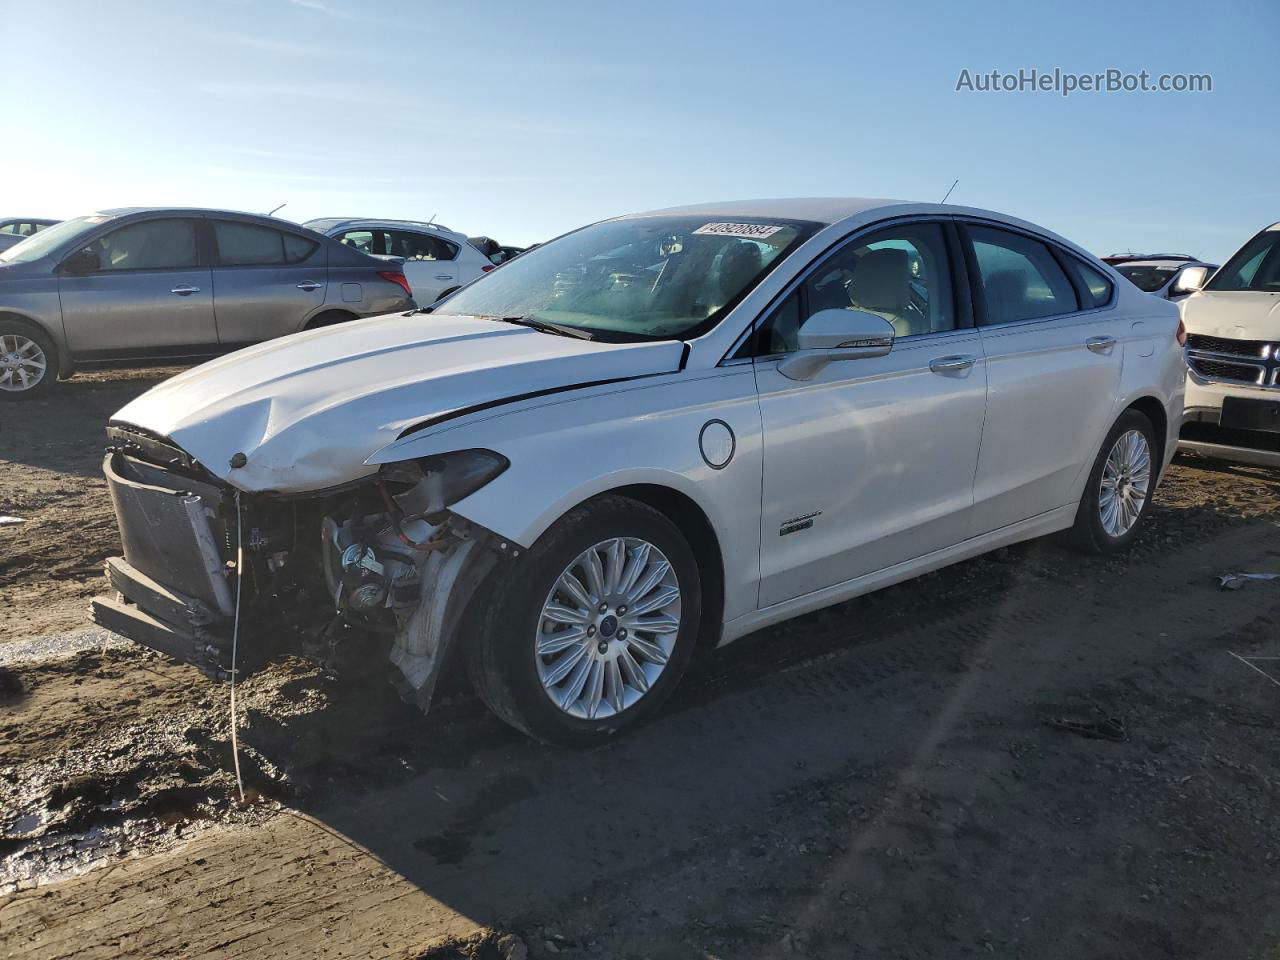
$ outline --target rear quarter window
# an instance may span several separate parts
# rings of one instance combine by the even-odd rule
[[[1085,309],[1105,307],[1111,300],[1114,286],[1111,280],[1104,274],[1092,266],[1072,256],[1064,254],[1063,258],[1079,280],[1082,292],[1082,307]]]

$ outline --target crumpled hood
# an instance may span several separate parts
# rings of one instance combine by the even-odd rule
[[[302,492],[330,487],[374,472],[366,460],[412,425],[481,404],[587,383],[678,371],[684,346],[677,342],[607,344],[548,334],[503,322],[466,317],[397,314],[346,323],[265,342],[192,369],[162,383],[121,409],[112,419],[169,438],[217,476],[246,491]],[[246,465],[232,469],[231,458],[243,452]]]
[[[1201,291],[1189,297],[1180,304],[1183,321],[1189,333],[1236,339],[1280,340],[1280,296],[1254,291]]]

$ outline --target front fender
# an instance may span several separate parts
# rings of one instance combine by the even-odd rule
[[[585,396],[551,397],[454,425],[447,424],[401,440],[371,457],[369,463],[386,463],[467,448],[489,448],[506,456],[512,465],[494,481],[450,507],[453,512],[528,549],[563,514],[594,495],[638,484],[669,488],[683,494],[703,511],[719,539],[725,576],[726,618],[754,610],[759,569],[759,517],[761,486],[761,423],[752,367],[745,365],[647,381],[635,381]],[[717,419],[733,433],[732,454],[726,464],[713,466],[703,454],[702,429]]]

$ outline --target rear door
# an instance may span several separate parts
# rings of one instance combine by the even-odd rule
[[[192,217],[159,217],[132,222],[102,234],[78,250],[96,258],[97,268],[81,276],[59,271],[59,292],[67,341],[73,358],[87,360],[199,355],[217,350],[210,270],[202,261],[198,240],[198,220]]]
[[[987,370],[988,394],[986,419],[975,481],[974,534],[981,534],[1067,505],[1073,500],[1077,475],[1089,469],[1112,418],[1119,389],[1125,330],[1115,308],[1095,306],[1087,289],[1067,275],[1074,255],[1032,235],[972,222],[962,226]]]
[[[431,304],[445,291],[459,285],[458,260],[459,249],[457,245],[440,237],[404,230],[380,231],[385,239],[385,249],[376,251],[404,258],[403,269],[413,291],[414,299],[420,304]]]
[[[326,250],[319,238],[249,222],[209,218],[210,245],[215,257],[212,270],[218,340],[225,349],[297,332],[307,319],[325,303],[327,284]]]

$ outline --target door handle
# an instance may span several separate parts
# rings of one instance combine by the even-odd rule
[[[189,285],[179,285],[171,289],[171,293],[181,296],[187,296],[200,292],[200,288]]]
[[[301,282],[296,285],[298,289],[309,292],[317,289],[322,285],[318,282],[309,280]]]
[[[445,281],[453,279],[452,275],[444,274],[436,275],[436,279],[440,280]]]
[[[976,357],[962,355],[952,355],[933,359],[928,366],[932,372],[942,374],[966,370],[974,366],[976,362]]]
[[[1101,354],[1109,353],[1116,344],[1116,338],[1111,336],[1095,336],[1087,339],[1085,345],[1090,351]]]

